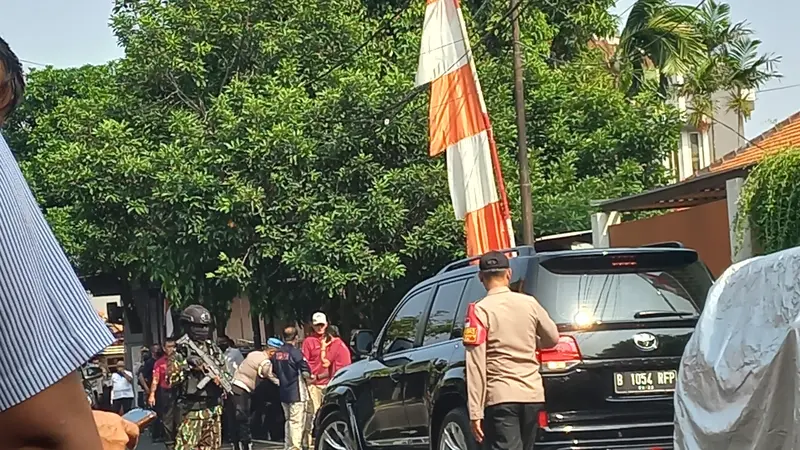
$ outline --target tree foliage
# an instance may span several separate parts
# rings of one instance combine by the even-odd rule
[[[749,119],[754,107],[753,91],[761,87],[770,80],[782,76],[775,69],[781,58],[772,54],[759,53],[761,42],[753,38],[753,31],[746,21],[734,23],[731,18],[730,5],[710,0],[703,4],[692,18],[691,22],[700,35],[705,49],[705,56],[692,67],[685,75],[685,83],[679,90],[690,97],[689,114],[689,121],[695,126],[702,129],[714,121],[718,108],[722,106],[738,115],[738,133],[744,135],[744,122]],[[727,92],[724,105],[719,105],[711,96],[718,92]]]
[[[765,253],[771,253],[800,245],[800,195],[797,188],[797,181],[800,176],[800,149],[790,149],[765,158],[749,175],[743,189],[739,202],[739,212],[736,219],[736,236],[740,246],[744,231],[749,229],[752,237],[758,248]]]
[[[628,70],[630,75],[628,94],[635,95],[647,84],[656,85],[662,96],[666,96],[671,77],[686,74],[703,59],[704,47],[700,35],[691,18],[697,9],[693,6],[677,5],[668,0],[637,0],[632,7],[620,38],[618,58]],[[645,76],[652,72],[656,78],[651,81]]]
[[[119,0],[111,24],[127,56],[106,66],[36,70],[30,74],[28,100],[8,132],[35,192],[81,273],[113,272],[124,278],[157,282],[173,302],[203,301],[223,316],[233,295],[248,294],[256,311],[303,317],[322,304],[336,320],[381,318],[407,288],[448,261],[463,255],[463,225],[453,217],[443,159],[427,157],[427,95],[412,88],[425,2],[333,0],[278,4],[261,0]],[[605,11],[608,0],[574,2],[557,12],[544,3],[527,8],[522,18],[530,157],[533,175],[537,235],[589,228],[589,200],[633,193],[664,182],[663,157],[676,146],[680,119],[672,108],[647,93],[630,100],[615,88],[613,77],[601,69],[603,57],[586,49],[586,37],[606,31],[614,21]],[[513,211],[517,211],[518,199],[510,42],[505,5],[490,3],[465,9],[478,69],[492,119]],[[552,67],[554,53],[566,62]]]

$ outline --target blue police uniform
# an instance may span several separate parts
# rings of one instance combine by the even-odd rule
[[[308,401],[308,394],[304,376],[310,374],[310,369],[300,350],[291,344],[285,344],[275,353],[271,359],[274,374],[279,380],[279,394],[285,417],[285,450],[300,450],[306,419],[306,408]]]
[[[308,400],[307,391],[304,380],[302,378],[302,373],[310,373],[310,369],[300,350],[291,344],[285,344],[272,356],[272,362],[273,372],[280,381],[279,390],[280,399],[282,403],[287,403],[304,402]]]

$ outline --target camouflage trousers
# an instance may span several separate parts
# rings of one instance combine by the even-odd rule
[[[221,430],[222,406],[218,406],[213,408],[194,411],[189,411],[184,415],[176,436],[174,450],[218,450],[221,446]]]

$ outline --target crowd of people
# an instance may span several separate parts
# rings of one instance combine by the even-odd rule
[[[4,331],[4,344],[0,349],[0,439],[5,449],[54,448],[65,450],[118,450],[135,447],[140,429],[120,416],[133,402],[133,374],[120,365],[112,380],[112,409],[119,413],[90,410],[79,370],[89,360],[115,341],[88,301],[84,289],[31,192],[10,149],[0,135],[0,273],[0,330]],[[323,312],[312,315],[313,333],[300,343],[297,327],[283,329],[282,340],[270,339],[266,350],[256,350],[245,359],[233,352],[227,339],[225,352],[212,340],[211,315],[203,306],[191,305],[180,316],[186,336],[165,342],[163,353],[136,379],[146,387],[147,399],[158,411],[166,441],[174,441],[174,450],[219,450],[225,400],[233,408],[235,419],[234,445],[240,450],[251,448],[249,416],[251,393],[260,379],[277,384],[285,418],[285,449],[294,450],[312,447],[313,419],[328,382],[337,371],[350,363],[350,352],[330,326]],[[476,439],[490,449],[520,449],[532,447],[537,413],[543,406],[544,394],[538,363],[529,353],[557,344],[558,329],[535,299],[509,291],[510,265],[504,253],[490,252],[480,259],[480,277],[489,294],[479,305],[471,305],[463,335],[467,352],[468,406],[472,429]],[[25,82],[20,62],[4,40],[0,39],[0,126],[22,101]],[[503,364],[511,355],[516,364]]]
[[[211,338],[211,315],[203,306],[191,305],[181,315],[181,323],[191,344],[171,338],[143,352],[143,360],[135,379],[143,393],[139,404],[145,403],[157,413],[158,420],[152,430],[153,440],[165,442],[167,448],[179,450],[220,448],[223,435],[227,437],[235,450],[252,449],[253,394],[261,381],[276,385],[284,417],[284,438],[286,450],[312,449],[314,417],[322,402],[324,388],[337,371],[351,363],[350,350],[322,311],[312,315],[311,326],[313,331],[301,341],[299,329],[291,326],[284,329],[280,338],[269,338],[265,350],[251,350],[245,357],[228,336],[220,336],[214,343]],[[111,377],[111,411],[122,415],[129,411],[134,399],[134,376],[120,363]],[[208,365],[215,365],[219,370],[215,375]]]

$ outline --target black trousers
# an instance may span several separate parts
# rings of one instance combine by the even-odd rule
[[[160,419],[163,429],[164,439],[166,443],[170,444],[174,443],[177,431],[181,420],[181,416],[177,407],[177,403],[172,390],[159,387],[156,393],[156,402],[155,409]]]
[[[483,425],[484,431],[484,450],[533,450],[538,427],[538,413],[543,407],[543,403],[502,403],[485,408]]]
[[[238,386],[233,386],[233,392],[232,401],[235,412],[235,422],[231,428],[232,432],[232,440],[234,443],[239,442],[244,444],[248,444],[252,441],[250,421],[251,394]]]
[[[128,412],[132,409],[133,402],[134,398],[120,398],[112,402],[112,411],[120,415],[123,415]]]

